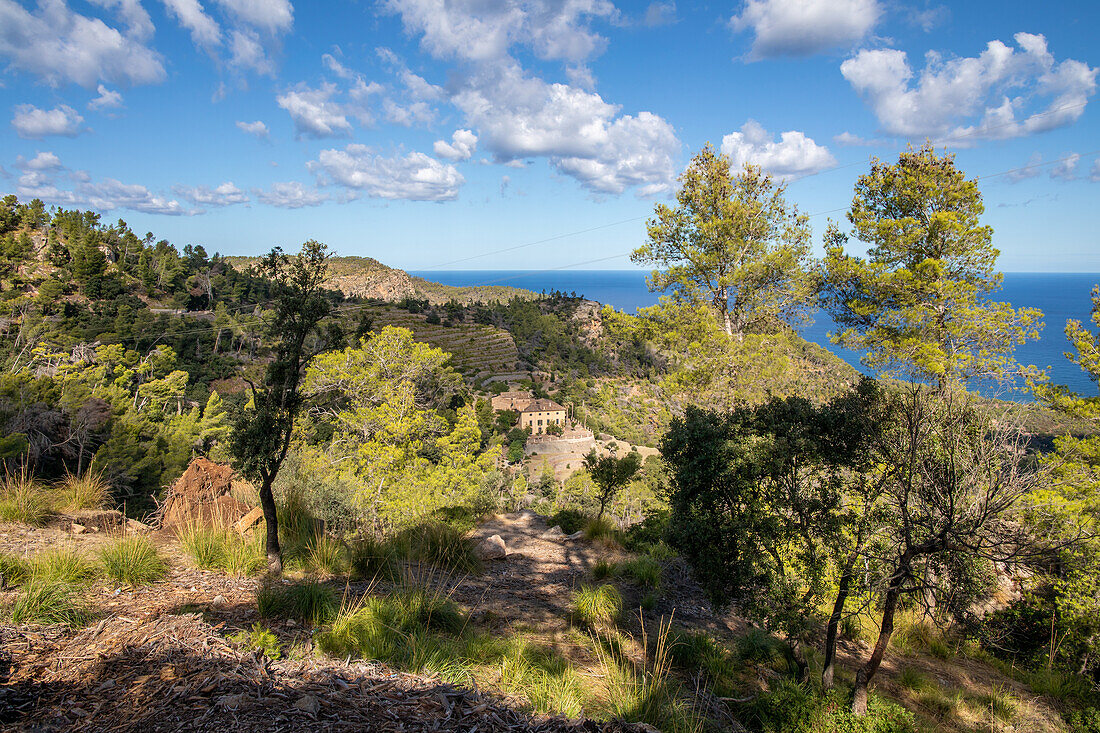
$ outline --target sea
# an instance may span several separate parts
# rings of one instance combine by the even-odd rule
[[[1100,273],[1005,273],[1002,291],[991,295],[994,300],[1010,302],[1014,307],[1033,307],[1043,311],[1045,326],[1041,332],[1041,339],[1016,348],[1017,361],[1046,369],[1053,383],[1065,385],[1075,392],[1086,395],[1097,395],[1097,385],[1088,375],[1066,359],[1065,352],[1072,349],[1063,332],[1067,319],[1077,319],[1091,327],[1091,291],[1100,281]],[[540,292],[558,291],[572,293],[633,313],[639,308],[656,304],[659,294],[650,292],[646,284],[646,272],[635,270],[570,270],[535,271],[455,270],[414,271],[410,273],[438,283],[455,286],[504,285]],[[836,329],[826,313],[817,312],[811,324],[800,331],[806,339],[825,347],[862,371],[867,371],[860,363],[860,353],[838,347],[829,341],[829,333]],[[1023,392],[1000,396],[1026,401],[1028,397]]]

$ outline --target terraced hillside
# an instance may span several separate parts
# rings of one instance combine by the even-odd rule
[[[530,375],[521,369],[520,357],[512,336],[508,331],[493,326],[464,322],[447,325],[426,323],[427,315],[422,313],[411,313],[396,306],[384,303],[373,303],[362,306],[362,312],[369,314],[376,330],[386,326],[398,326],[412,330],[415,338],[452,354],[452,365],[470,381],[478,385],[501,380],[526,378]]]

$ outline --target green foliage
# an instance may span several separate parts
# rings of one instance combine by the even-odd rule
[[[571,604],[571,614],[574,621],[585,626],[596,627],[613,623],[621,614],[623,606],[623,596],[615,586],[608,584],[598,586],[582,585],[578,590],[574,591]]]
[[[231,642],[247,649],[261,650],[267,658],[275,661],[279,660],[282,654],[282,645],[277,636],[268,628],[256,621],[248,631],[241,631],[228,637]]]
[[[591,574],[594,580],[604,580],[614,575],[616,571],[617,567],[616,563],[610,562],[599,558],[593,565],[591,570]]]
[[[17,522],[34,526],[43,526],[51,514],[50,499],[44,487],[25,473],[17,474],[6,473],[0,481],[0,522]]]
[[[349,550],[349,562],[352,579],[367,580],[379,579],[390,581],[398,580],[399,575],[395,549],[388,543],[372,537],[357,539],[351,543]]]
[[[1100,708],[1096,707],[1089,707],[1079,710],[1073,711],[1066,716],[1066,722],[1071,733],[1100,733]]]
[[[106,576],[121,583],[136,585],[155,581],[167,574],[168,566],[151,541],[145,536],[130,536],[115,542],[99,551]]]
[[[989,300],[987,295],[1000,288],[1002,276],[993,271],[998,252],[992,245],[992,228],[979,223],[985,209],[975,180],[967,180],[950,155],[938,156],[931,144],[901,154],[896,165],[873,161],[871,172],[859,178],[848,217],[856,237],[871,247],[866,258],[844,254],[845,235],[833,225],[826,236],[826,305],[840,329],[834,340],[850,349],[865,350],[864,363],[875,370],[920,381],[929,380],[943,388],[972,379],[1009,379],[1022,370],[1011,357],[1014,347],[1037,338],[1042,312]]]
[[[30,574],[33,579],[56,583],[77,584],[89,582],[98,576],[102,570],[90,559],[71,546],[40,551],[30,560]]]
[[[341,574],[347,570],[348,565],[344,544],[334,538],[324,535],[313,538],[305,549],[305,567],[314,572],[330,575]]]
[[[708,145],[694,157],[681,177],[676,206],[657,204],[654,218],[647,222],[647,243],[632,253],[633,262],[654,264],[665,269],[654,271],[648,280],[652,290],[672,290],[677,302],[688,302],[713,309],[712,318],[717,318],[726,335],[769,329],[784,321],[799,321],[804,315],[816,290],[810,271],[810,230],[807,217],[784,200],[785,186],[777,184],[759,168],[750,165],[738,172],[731,171],[731,160]]]
[[[80,476],[67,474],[55,488],[56,502],[57,508],[68,511],[75,511],[91,509],[98,509],[104,507],[110,499],[111,485],[98,473],[89,471]]]
[[[83,626],[89,621],[90,615],[75,596],[74,591],[64,583],[45,580],[32,580],[21,588],[12,607],[12,623],[19,624],[31,622],[46,624],[63,624],[73,627]]]
[[[599,509],[595,519],[600,521],[607,506],[616,496],[623,487],[635,477],[641,467],[641,458],[637,453],[631,452],[620,458],[613,455],[598,456],[594,448],[584,459],[584,467],[590,475],[598,490]]]
[[[262,570],[267,565],[262,544],[251,536],[242,536],[232,529],[221,527],[206,527],[199,525],[194,525],[184,529],[179,536],[182,550],[192,557],[198,567],[205,569],[219,569],[237,575],[252,575]]]
[[[565,534],[572,534],[584,528],[588,520],[581,512],[574,509],[562,509],[547,517],[547,526],[560,526]]]
[[[426,632],[439,632],[455,634],[462,630],[466,622],[463,614],[454,602],[442,595],[419,588],[404,588],[385,596],[371,596],[354,605],[342,607],[330,626],[318,638],[319,645],[326,653],[342,657],[349,655],[386,662],[395,661],[407,662],[413,653],[414,635]]]
[[[315,580],[308,580],[289,583],[272,580],[262,585],[257,592],[257,603],[260,614],[263,618],[273,618],[283,616],[293,617],[311,626],[319,626],[328,622],[336,615],[338,604],[335,592],[329,587]]]
[[[594,541],[598,540],[612,542],[616,542],[620,533],[612,521],[606,518],[594,518],[587,521],[584,526],[584,535],[586,539]]]
[[[626,577],[645,587],[654,588],[659,586],[662,574],[662,567],[656,560],[647,556],[641,556],[619,563],[616,569],[619,575]]]
[[[746,708],[747,715],[742,719],[757,731],[783,733],[790,731],[805,731],[809,733],[909,733],[916,730],[913,716],[904,708],[877,695],[870,695],[866,716],[858,717],[850,713],[846,692],[834,690],[823,695],[812,692],[790,680],[781,680],[771,684],[768,693],[756,696]]]

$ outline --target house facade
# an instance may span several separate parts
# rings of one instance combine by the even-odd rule
[[[547,428],[553,425],[564,427],[566,422],[566,407],[548,399],[537,399],[529,402],[520,412],[520,429],[530,428],[531,435],[545,434]]]
[[[497,412],[511,410],[520,412],[535,400],[533,396],[530,392],[524,391],[508,391],[492,397],[491,402],[492,409]]]

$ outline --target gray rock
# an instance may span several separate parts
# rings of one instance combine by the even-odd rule
[[[315,696],[306,694],[302,696],[295,702],[294,707],[299,710],[303,711],[312,715],[316,715],[320,708],[320,704],[318,700]]]
[[[74,534],[83,534],[86,530],[86,526],[73,522],[71,525],[71,532]]]
[[[555,525],[540,535],[540,538],[550,540],[562,540],[566,538],[566,536],[561,526]]]
[[[216,595],[212,601],[211,606],[215,608],[223,608],[228,605],[228,601],[226,597],[222,595]]]
[[[570,540],[576,540],[580,539],[584,537],[584,529],[574,533],[566,536],[565,539]]]
[[[489,537],[482,541],[477,547],[477,552],[480,557],[485,560],[502,559],[509,553],[503,539],[498,534]]]

